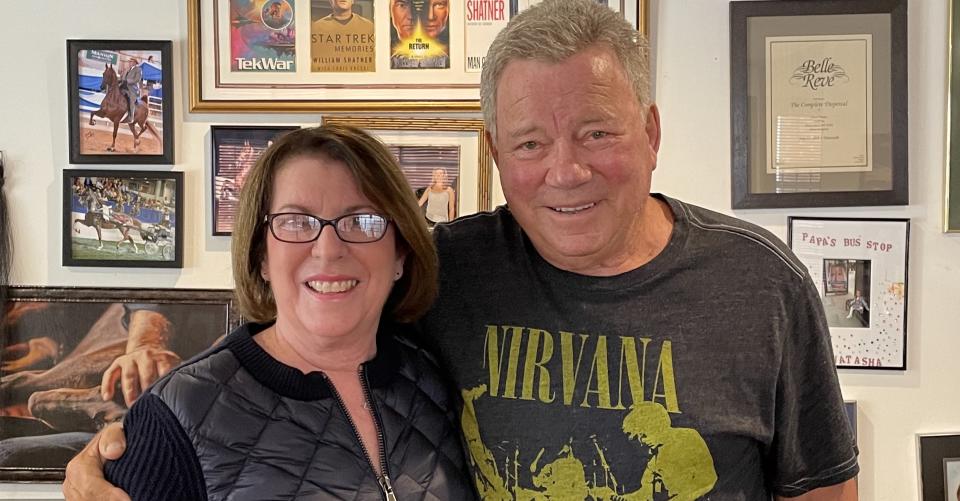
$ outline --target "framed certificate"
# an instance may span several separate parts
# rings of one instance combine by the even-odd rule
[[[907,204],[906,0],[878,0],[798,1],[731,1],[731,74],[732,208],[810,207]]]

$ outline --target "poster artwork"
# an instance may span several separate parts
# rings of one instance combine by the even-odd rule
[[[329,3],[314,3],[311,12],[311,72],[375,72],[375,45],[373,0],[330,0]]]
[[[230,18],[231,70],[238,72],[296,72],[294,6],[289,0],[230,0]]]
[[[481,71],[487,50],[498,32],[506,26],[508,19],[508,6],[506,0],[466,0],[466,10],[464,39],[465,51],[465,71],[469,73],[477,73]]]
[[[448,0],[390,0],[391,30],[391,49],[390,68],[395,69],[450,69],[449,24]]]

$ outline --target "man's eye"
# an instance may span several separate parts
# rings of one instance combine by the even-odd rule
[[[608,133],[604,131],[595,131],[591,132],[590,137],[593,139],[600,139],[605,137],[609,134]]]
[[[527,141],[523,143],[520,145],[521,149],[530,150],[534,149],[537,147],[537,143],[534,141]]]

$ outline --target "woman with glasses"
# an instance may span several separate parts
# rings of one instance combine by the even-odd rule
[[[411,322],[427,310],[436,292],[437,257],[413,195],[393,157],[381,143],[356,128],[325,126],[291,132],[265,151],[251,171],[242,190],[233,239],[233,269],[240,311],[249,321],[216,346],[161,378],[133,405],[123,423],[128,445],[121,459],[106,466],[107,478],[135,499],[347,499],[352,500],[473,499],[475,495],[467,474],[452,400],[432,358],[400,336],[399,322]]]

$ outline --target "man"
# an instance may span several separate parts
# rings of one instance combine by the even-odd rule
[[[855,500],[856,450],[842,405],[827,328],[818,294],[803,266],[771,234],[755,226],[648,191],[660,141],[659,113],[650,100],[645,41],[617,14],[588,0],[547,0],[514,17],[490,47],[482,75],[481,106],[508,206],[435,227],[441,266],[441,286],[437,303],[420,325],[464,398],[461,421],[478,491],[484,499],[663,499],[764,500],[796,496],[805,500]],[[67,469],[94,471],[100,460],[92,444]],[[82,491],[104,488],[103,483],[76,486],[68,472],[67,499],[84,499]],[[661,406],[665,413],[650,413],[650,405]]]
[[[143,78],[142,70],[136,58],[132,57],[128,61],[130,65],[121,78],[120,89],[127,99],[128,111],[126,117],[125,123],[132,124],[135,120],[135,109],[137,101],[141,96],[140,91]]]
[[[390,0],[390,4],[391,20],[395,35],[395,41],[403,40],[412,36],[414,29],[414,16],[412,4],[412,0]]]
[[[449,0],[427,0],[424,28],[427,35],[435,40],[440,40],[442,34],[447,28],[449,14],[448,9]]]

